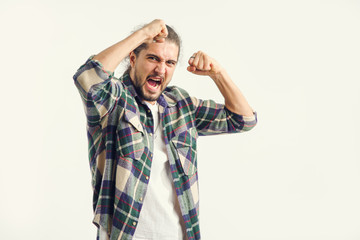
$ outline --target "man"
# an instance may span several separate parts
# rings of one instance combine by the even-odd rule
[[[256,116],[240,91],[232,81],[224,69],[212,58],[200,51],[190,56],[188,71],[195,74],[209,76],[216,84],[225,99],[225,106],[210,100],[200,100],[189,96],[187,92],[177,87],[168,87],[177,64],[180,48],[180,40],[176,32],[161,20],[154,20],[121,41],[90,58],[75,74],[74,79],[84,102],[87,119],[90,164],[92,172],[94,218],[93,222],[98,226],[98,237],[102,239],[169,240],[200,239],[198,212],[198,181],[196,151],[196,140],[199,135],[208,135],[239,132],[250,130],[256,123]],[[130,61],[130,67],[120,79],[114,78],[113,73],[121,61],[128,56]]]

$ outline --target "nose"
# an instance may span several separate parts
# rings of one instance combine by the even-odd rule
[[[166,70],[166,66],[165,62],[162,61],[158,63],[155,69],[155,72],[159,74],[160,75],[161,75],[165,74]]]

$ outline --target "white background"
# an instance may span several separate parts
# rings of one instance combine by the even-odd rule
[[[199,138],[200,214],[202,237],[206,240],[232,239],[237,240],[334,240],[360,240],[360,153],[359,149],[360,119],[360,1],[338,0],[264,1],[199,1],[83,1],[19,1],[1,0],[0,7],[1,114],[0,219],[0,238],[8,240],[17,239],[95,239],[95,228],[92,224],[92,195],[85,126],[85,116],[79,95],[71,79],[77,69],[90,55],[98,52],[128,35],[136,25],[148,22],[155,18],[162,18],[179,32],[183,40],[183,56],[171,84],[181,86],[199,98],[211,98],[223,102],[212,80],[186,73],[187,58],[197,50],[204,50],[226,68],[258,114],[259,124],[249,133]]]

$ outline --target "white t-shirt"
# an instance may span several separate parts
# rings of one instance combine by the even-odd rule
[[[152,113],[154,121],[154,132],[153,136],[154,140],[154,151],[151,169],[151,174],[147,191],[141,211],[139,221],[134,236],[133,240],[183,240],[184,238],[185,229],[181,214],[180,209],[171,175],[170,166],[167,154],[162,127],[159,121],[160,118],[157,103],[153,105],[146,102]]]
[[[180,208],[172,179],[164,138],[164,135],[161,124],[159,121],[160,118],[157,103],[153,105],[146,102],[152,113],[154,121],[154,132],[153,136],[154,140],[154,148],[153,159],[151,169],[151,174],[145,199],[144,200],[139,219],[133,239],[136,240],[186,240],[186,238],[184,222],[181,215]],[[103,228],[100,227],[100,240],[107,239],[101,237],[107,235]]]

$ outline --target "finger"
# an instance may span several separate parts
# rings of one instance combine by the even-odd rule
[[[165,39],[168,35],[168,31],[166,26],[164,23],[162,30],[161,29],[160,35],[162,35]]]
[[[165,27],[161,29],[161,30],[154,38],[155,41],[160,42],[164,42],[166,37],[167,37],[168,34],[166,26]]]
[[[187,69],[189,72],[193,72],[197,70],[196,69],[194,66],[188,66]]]
[[[165,42],[165,37],[164,37],[157,35],[158,36],[154,37],[153,41],[156,42],[161,43]]]
[[[204,68],[204,54],[201,53],[199,57],[199,61],[197,65],[197,69],[199,70],[203,70]]]
[[[188,66],[187,69],[188,71],[194,74],[199,75],[208,75],[208,71],[202,71],[197,69],[193,66]]]
[[[205,71],[209,71],[210,69],[211,58],[205,53],[204,52],[200,52],[200,56],[199,63],[197,67],[200,70]]]
[[[158,34],[154,37],[154,41],[155,40],[158,42],[164,42],[166,37],[167,37],[168,33],[167,28],[164,22],[162,20],[160,23],[159,30]]]
[[[159,41],[164,42],[166,38],[166,37],[167,36],[163,34],[159,34],[157,35],[152,39],[158,42],[161,42]]]
[[[209,71],[215,71],[215,68],[212,62],[211,64],[210,62],[209,67],[210,68]]]
[[[192,65],[195,58],[195,54],[193,54],[189,59],[188,61],[189,65]]]
[[[159,19],[155,19],[150,23],[145,26],[146,28],[147,26],[148,30],[152,36],[152,41],[161,42],[163,42],[164,41],[159,39],[164,38],[166,38],[168,34],[167,28],[165,23],[163,20]]]
[[[211,65],[211,60],[210,59],[206,54],[204,60],[203,70],[210,71],[211,70],[210,63]]]
[[[196,52],[194,56],[193,54],[194,58],[193,61],[191,65],[196,67],[197,68],[199,63],[200,57],[200,55],[198,51],[197,54]]]
[[[209,71],[210,69],[210,59],[208,55],[202,52],[200,52],[199,62],[197,66],[197,69],[203,71]]]

